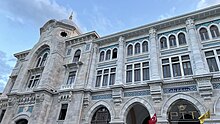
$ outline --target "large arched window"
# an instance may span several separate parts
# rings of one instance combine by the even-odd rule
[[[100,54],[99,61],[101,61],[99,62],[104,61],[104,52],[103,50]]]
[[[16,124],[28,124],[28,121],[25,119],[21,119],[17,121],[16,120]]]
[[[135,54],[139,54],[140,52],[140,43],[136,43],[135,46]]]
[[[167,47],[167,39],[164,37],[163,36],[160,40],[160,43],[161,49],[166,49]]]
[[[148,42],[146,41],[145,40],[142,44],[142,52],[148,52]]]
[[[202,28],[199,30],[200,36],[202,41],[210,39],[209,38],[208,31],[204,28]]]
[[[78,62],[80,58],[81,52],[81,50],[77,50],[74,55],[73,62]]]
[[[40,53],[37,59],[37,62],[36,67],[41,67],[45,66],[46,61],[48,57],[49,52],[50,50],[49,49],[45,49],[41,54]]]
[[[216,38],[220,36],[219,31],[217,26],[213,25],[210,27],[210,33],[211,31],[212,38]]]
[[[168,120],[170,124],[184,124],[188,123],[193,124],[200,124],[198,118],[200,115],[199,111],[198,110],[195,105],[194,105],[190,102],[186,100],[182,99],[180,99],[176,101],[172,104],[171,105],[168,110]]]
[[[98,109],[95,113],[92,118],[91,124],[109,124],[109,123],[111,119],[110,114],[107,108],[106,107],[102,107]]]
[[[176,39],[174,35],[170,35],[172,36],[169,36],[169,43],[170,47],[175,47],[176,45]]]
[[[133,45],[129,45],[127,48],[127,55],[129,56],[133,54]]]
[[[117,48],[114,48],[112,52],[112,59],[118,58],[117,57]]]
[[[111,50],[107,50],[106,55],[105,61],[106,60],[110,60],[111,54]]]
[[[185,35],[184,33],[179,33],[178,36],[179,45],[183,45],[186,44],[186,40]]]

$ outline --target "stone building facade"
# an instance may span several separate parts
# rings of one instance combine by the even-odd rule
[[[212,7],[135,28],[106,36],[101,37],[94,31],[86,33],[82,33],[76,25],[69,19],[59,21],[55,20],[49,20],[40,30],[40,39],[32,49],[20,52],[14,55],[17,59],[17,63],[12,72],[8,82],[0,98],[0,118],[1,124],[147,124],[149,119],[156,113],[158,124],[165,124],[169,123],[176,124],[199,124],[198,117],[206,112],[210,109],[211,114],[211,118],[206,120],[205,123],[216,124],[220,124],[220,74],[219,70],[220,66],[220,4]]]

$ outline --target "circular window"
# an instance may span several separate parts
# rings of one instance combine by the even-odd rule
[[[67,33],[63,31],[64,32],[62,32],[59,34],[63,37],[67,37]]]

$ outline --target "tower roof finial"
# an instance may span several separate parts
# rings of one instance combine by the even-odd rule
[[[70,17],[69,15],[69,20],[73,20],[72,19],[73,12],[72,11]]]

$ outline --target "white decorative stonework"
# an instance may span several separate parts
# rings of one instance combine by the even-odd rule
[[[70,90],[70,92],[66,94],[62,94],[60,93],[58,98],[58,102],[64,101],[71,102],[72,98],[72,92]]]

